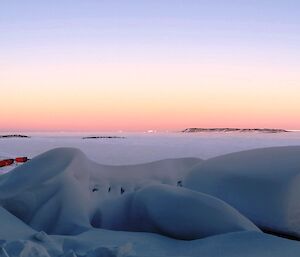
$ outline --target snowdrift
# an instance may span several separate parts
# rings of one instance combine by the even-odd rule
[[[117,185],[115,178],[120,175],[120,167],[105,167],[92,162],[79,150],[68,148],[61,148],[52,150],[35,158],[31,161],[0,177],[0,205],[35,230],[41,230],[51,234],[73,235],[81,233],[93,227],[119,230],[153,232],[181,239],[194,239],[228,232],[248,230],[258,231],[257,227],[224,202],[213,197],[178,187],[164,185],[157,179],[158,173],[150,174],[151,167],[157,167],[156,163],[135,166],[128,174],[133,176],[124,177],[125,185]],[[176,170],[174,165],[170,165],[170,160],[163,162],[162,168],[171,167],[174,173],[166,172],[163,176],[171,176],[170,181],[174,180],[184,165],[189,168],[194,161],[182,159]],[[138,181],[139,176],[143,177],[143,187],[134,185],[134,177]],[[100,181],[107,183],[105,192],[95,181]],[[117,194],[110,188],[122,188]],[[128,189],[129,179],[133,185]],[[105,179],[109,174],[113,180]],[[127,165],[122,172],[130,169]],[[147,173],[149,178],[147,184]],[[137,174],[139,169],[141,174]]]
[[[193,185],[200,185],[198,174],[199,169],[206,166],[210,161],[203,161],[193,158],[169,159],[145,164],[120,166],[101,165],[90,160],[79,150],[71,148],[57,148],[40,155],[0,177],[0,256],[46,257],[71,256],[85,257],[100,256],[124,257],[187,256],[265,256],[299,256],[300,246],[298,242],[280,238],[262,233],[251,221],[226,202],[203,190]],[[226,190],[226,185],[222,179],[218,185]],[[218,178],[212,172],[209,178]],[[185,184],[192,189],[182,188]]]
[[[300,146],[292,146],[290,147],[278,147],[250,150],[221,156],[207,160],[193,169],[188,175],[184,183],[187,188],[212,195],[221,199],[233,206],[262,229],[276,233],[299,237],[300,239],[300,204],[299,200],[300,190]]]

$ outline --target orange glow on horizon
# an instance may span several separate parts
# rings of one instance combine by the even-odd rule
[[[175,131],[190,127],[220,127],[300,129],[300,84],[299,1],[261,1],[211,1],[62,1],[55,1],[2,1],[0,5],[1,16],[0,31],[2,36],[0,51],[0,131],[141,131],[150,130]]]
[[[94,63],[87,65],[50,65],[39,68],[35,65],[24,67],[4,67],[0,74],[0,79],[5,86],[1,89],[7,97],[2,98],[0,103],[1,117],[1,123],[0,130],[42,131],[144,131],[149,129],[162,130],[178,130],[190,127],[261,127],[295,129],[300,129],[298,96],[300,95],[300,89],[297,85],[300,80],[297,74],[290,71],[280,70],[263,67],[249,67],[221,65],[187,64],[176,65],[172,64],[105,64]]]

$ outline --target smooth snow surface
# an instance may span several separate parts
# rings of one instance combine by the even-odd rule
[[[208,160],[193,169],[187,177],[184,184],[187,188],[212,195],[225,201],[237,209],[256,224],[263,229],[287,235],[300,237],[300,204],[299,200],[300,192],[300,146],[292,146],[290,147],[280,147],[259,149],[240,152],[217,157]]]
[[[77,148],[86,154],[89,158],[102,164],[115,165],[120,165],[142,163],[166,159],[189,157],[205,159],[215,157],[223,154],[245,150],[266,147],[281,146],[300,145],[300,132],[291,132],[287,133],[270,134],[262,133],[193,133],[189,134],[183,133],[96,133],[92,134],[80,133],[26,133],[32,138],[4,138],[0,139],[0,154],[12,158],[19,156],[27,156],[32,158],[46,151],[59,147],[68,147]],[[94,136],[92,135],[113,136],[124,136],[124,139],[93,139],[85,140],[81,138],[84,136]]]
[[[119,230],[153,232],[181,239],[195,239],[228,232],[248,230],[259,231],[253,224],[228,205],[220,200],[204,194],[195,192],[176,186],[167,186],[157,179],[158,174],[150,173],[152,167],[156,167],[158,163],[153,163],[136,166],[125,180],[125,184],[107,179],[103,175],[120,178],[120,167],[107,167],[93,163],[79,150],[71,148],[59,148],[47,152],[35,158],[29,162],[0,177],[0,203],[5,209],[37,231],[42,230],[51,234],[67,234],[74,235],[95,227]],[[172,167],[176,181],[183,180],[177,174],[185,165],[185,170],[189,170],[198,160],[182,159],[176,161],[178,168],[171,164],[171,160],[160,162],[165,170],[164,182],[172,184],[172,179],[166,180],[165,176],[171,175],[167,168]],[[139,181],[139,169],[143,176],[142,185],[134,183]],[[103,183],[101,185],[95,184],[95,180]],[[113,192],[117,186],[119,192]],[[107,184],[103,185],[104,180]],[[147,172],[149,177],[147,181]]]

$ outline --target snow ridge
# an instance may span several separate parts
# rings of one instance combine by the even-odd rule
[[[298,217],[299,209],[297,198],[299,194],[300,147],[277,147],[247,151],[221,156],[204,161],[194,158],[169,159],[145,164],[117,166],[101,165],[90,160],[80,150],[72,148],[57,148],[44,153],[6,174],[0,176],[0,256],[42,256],[46,257],[71,256],[197,256],[201,253],[205,256],[243,256],[247,252],[251,256],[300,256],[300,243],[263,234],[258,227],[287,235],[300,236],[300,226]]]

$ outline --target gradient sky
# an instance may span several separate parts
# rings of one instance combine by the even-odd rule
[[[0,130],[39,131],[142,131],[150,129],[165,130],[176,130],[188,127],[271,127],[293,129],[300,129],[300,1],[252,0],[100,0],[0,0]]]

